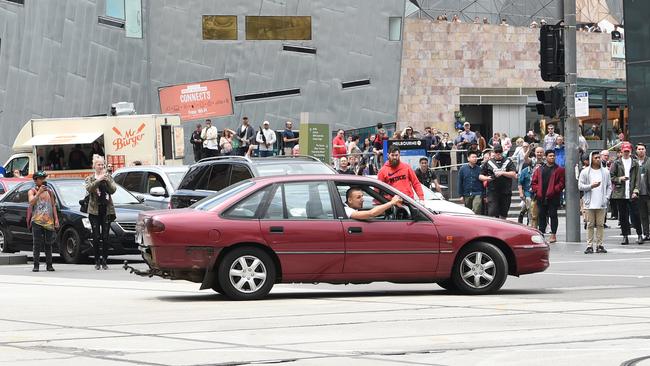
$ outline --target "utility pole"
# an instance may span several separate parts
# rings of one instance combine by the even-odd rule
[[[565,190],[566,210],[566,240],[569,242],[580,242],[581,238],[580,231],[579,198],[577,181],[575,177],[574,168],[578,162],[578,121],[575,115],[575,102],[574,95],[577,90],[576,22],[576,0],[563,0],[564,38],[565,82],[566,111],[565,130],[566,151],[565,172],[565,178],[566,186]]]

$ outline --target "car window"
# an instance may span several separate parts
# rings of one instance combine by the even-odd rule
[[[288,215],[285,215],[283,199],[284,193],[284,189],[282,185],[277,187],[270,200],[269,205],[264,214],[262,219],[279,220],[285,219]]]
[[[120,185],[123,185],[123,182],[126,176],[126,173],[118,173],[120,174],[116,174],[113,179],[114,179],[115,182]]]
[[[213,164],[207,184],[206,190],[219,191],[226,187],[230,185],[229,182],[229,178],[230,164]]]
[[[393,197],[393,193],[377,185],[369,184],[349,184],[339,183],[337,186],[341,201],[345,204],[347,200],[346,197],[347,190],[353,186],[362,189],[364,196],[363,205],[361,210],[369,210],[378,205],[386,203]],[[409,204],[405,202],[402,208],[396,208],[397,215],[391,218],[392,221],[412,221],[411,214],[412,210],[409,206]],[[380,215],[372,219],[375,220],[382,220],[386,219],[386,215]],[[393,213],[389,209],[386,213],[387,214]]]
[[[298,183],[290,183],[284,184],[284,199],[286,218],[292,220],[327,219],[334,219],[334,215],[331,202],[328,186],[327,182],[302,182]]]
[[[21,185],[18,189],[14,191],[8,196],[6,200],[7,202],[20,203],[27,203],[28,201],[28,194],[29,190],[33,187],[33,183],[28,183]]]
[[[326,165],[318,162],[301,162],[293,160],[295,161],[280,161],[276,163],[267,163],[257,164],[255,167],[259,176],[266,177],[264,176],[287,175],[310,174],[335,174],[335,172]]]
[[[85,186],[83,181],[78,181],[74,180],[72,181],[59,181],[56,185],[59,195],[59,199],[67,206],[79,206],[79,201],[83,199],[87,193]],[[120,185],[116,185],[117,191],[111,195],[111,199],[115,205],[121,205],[136,204],[141,203],[133,195]]]
[[[251,219],[257,217],[256,213],[262,204],[264,198],[271,188],[269,186],[254,193],[243,199],[234,205],[230,208],[224,213],[224,217],[230,218]]]
[[[252,174],[246,166],[239,164],[234,164],[231,169],[231,173],[230,184],[232,184],[248,179],[252,178]]]
[[[4,185],[2,184],[0,184],[0,195],[5,193]]]
[[[179,186],[186,172],[169,172],[171,173],[167,173],[167,176],[171,183],[171,184],[174,189],[178,189]]]
[[[8,176],[13,176],[13,170],[20,169],[21,175],[25,176],[29,174],[29,157],[18,157],[14,159],[13,158],[5,168]]]
[[[147,172],[146,189],[146,193],[150,192],[152,188],[158,187],[162,187],[166,191],[164,192],[168,193],[165,186],[163,179],[157,174],[149,172],[148,174]]]
[[[179,184],[179,189],[187,189],[191,190],[198,189],[205,189],[207,179],[209,178],[210,165],[196,165],[191,167],[184,177],[180,185]]]
[[[190,207],[197,210],[207,211],[212,209],[216,207],[232,197],[254,185],[255,183],[248,181],[242,181],[223,190],[219,193],[195,203]]]
[[[129,191],[143,193],[141,184],[142,182],[143,172],[128,172],[122,184],[125,189]]]

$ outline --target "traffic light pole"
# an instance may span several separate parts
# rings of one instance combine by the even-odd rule
[[[566,212],[566,240],[569,242],[581,242],[580,227],[580,213],[578,187],[576,178],[574,168],[579,161],[578,154],[579,141],[578,140],[578,121],[575,115],[575,101],[574,96],[577,89],[577,67],[576,44],[576,0],[563,0],[564,28],[564,57],[565,63],[566,109],[565,134],[566,148],[565,176],[566,186],[565,190]]]

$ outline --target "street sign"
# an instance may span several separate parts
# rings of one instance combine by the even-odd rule
[[[301,155],[307,155],[315,157],[327,164],[329,164],[331,157],[330,151],[331,143],[329,124],[325,123],[314,123],[310,122],[310,113],[306,112],[301,113],[299,150]]]
[[[589,95],[586,91],[584,92],[577,92],[574,94],[575,98],[575,111],[576,117],[584,117],[589,116]]]

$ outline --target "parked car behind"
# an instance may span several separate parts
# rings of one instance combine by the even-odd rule
[[[1,198],[10,190],[14,187],[22,182],[27,182],[32,180],[28,178],[0,178],[0,198]]]
[[[136,166],[121,168],[113,173],[113,177],[116,183],[120,184],[132,194],[143,197],[145,205],[160,209],[170,208],[170,197],[175,192],[188,169],[188,166],[161,166],[149,165],[147,166]]]
[[[277,156],[251,159],[237,156],[221,156],[223,157],[206,158],[191,166],[180,184],[177,191],[171,196],[171,208],[182,208],[187,207],[233,184],[249,178],[283,175],[312,174],[336,174],[336,171],[316,158],[305,156]]]
[[[549,246],[538,230],[511,222],[477,215],[436,214],[395,189],[375,179],[350,175],[295,175],[254,178],[232,186],[188,209],[165,211],[142,212],[138,219],[136,239],[151,270],[140,274],[202,283],[201,289],[211,288],[233,299],[243,300],[258,299],[267,295],[275,283],[285,282],[366,283],[376,281],[403,283],[429,282],[467,294],[489,294],[500,290],[508,275],[520,275],[543,271],[549,266]],[[395,194],[403,198],[403,203],[370,220],[353,220],[346,215],[344,203],[347,190],[352,187],[359,187],[365,196],[360,211],[388,202]]]
[[[48,179],[48,185],[56,195],[60,228],[57,233],[57,245],[52,249],[61,255],[66,263],[81,263],[91,252],[91,228],[87,213],[80,212],[79,203],[86,195],[83,179]],[[32,233],[28,230],[26,221],[28,202],[28,192],[34,185],[33,180],[19,184],[0,200],[0,248],[3,252],[32,251]],[[111,223],[109,238],[110,245],[109,250],[109,255],[134,254],[140,253],[134,239],[136,221],[139,211],[154,209],[144,205],[135,197],[118,184],[117,191],[112,196],[115,207],[117,219]]]

